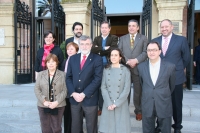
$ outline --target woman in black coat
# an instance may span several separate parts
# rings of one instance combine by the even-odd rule
[[[38,72],[45,70],[46,70],[45,60],[46,58],[49,54],[50,53],[54,54],[58,57],[59,63],[58,69],[61,69],[61,65],[64,59],[64,57],[62,51],[59,46],[55,45],[55,35],[52,31],[48,31],[44,33],[44,43],[45,41],[44,47],[40,48],[37,52],[36,60],[35,65],[35,70],[36,74],[35,75],[35,80],[37,77]]]

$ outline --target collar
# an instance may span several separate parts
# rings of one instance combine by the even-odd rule
[[[161,58],[159,57],[158,61],[154,64],[153,65],[149,59],[149,62],[150,66],[154,66],[152,67],[157,66],[161,63]]]
[[[136,37],[137,33],[137,31],[134,35],[134,39]],[[131,38],[132,36],[132,34],[128,34],[130,35]]]
[[[169,39],[167,40],[170,40],[172,36],[172,32],[167,38]],[[162,36],[162,40],[167,37]]]
[[[101,36],[103,39],[104,41],[108,36],[109,34],[105,37],[104,38],[102,34]]]
[[[86,58],[89,56],[90,52],[87,54],[86,53]],[[81,58],[84,56],[81,52]]]

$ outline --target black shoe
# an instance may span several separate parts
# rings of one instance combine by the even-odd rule
[[[161,128],[160,130],[157,126],[155,129],[155,133],[160,133],[161,132]]]
[[[174,130],[174,133],[181,133],[181,130]]]

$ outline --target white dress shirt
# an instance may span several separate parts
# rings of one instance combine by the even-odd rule
[[[161,60],[159,57],[159,60],[154,64],[151,63],[149,59],[149,67],[151,79],[155,87],[155,85],[160,71],[160,66]]]
[[[74,35],[74,39],[73,42],[77,44],[79,47],[79,42]],[[80,47],[79,50],[77,53],[80,53]]]
[[[81,57],[80,64],[82,62],[83,58],[84,55],[81,53]],[[87,55],[86,53],[86,57],[85,59],[86,61],[88,57],[90,53],[90,51]]]

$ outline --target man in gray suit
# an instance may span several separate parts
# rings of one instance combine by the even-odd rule
[[[139,76],[141,81],[142,87],[142,112],[143,116],[142,121],[143,133],[154,133],[155,131],[155,118],[157,117],[160,127],[162,133],[171,133],[171,129],[172,109],[172,104],[171,95],[174,89],[175,85],[175,65],[171,63],[161,60],[160,56],[161,52],[161,48],[159,44],[156,42],[152,42],[147,45],[147,53],[149,60],[142,63],[138,65]]]
[[[134,86],[134,103],[135,109],[134,111],[136,115],[136,120],[140,121],[142,119],[141,104],[141,87],[139,78],[138,73],[137,65],[142,62],[146,60],[147,56],[146,50],[147,42],[147,37],[138,33],[139,27],[138,21],[133,19],[128,21],[128,28],[129,34],[123,35],[125,36],[120,37],[119,43],[119,47],[123,53],[127,62],[126,62],[131,68],[131,79]]]

